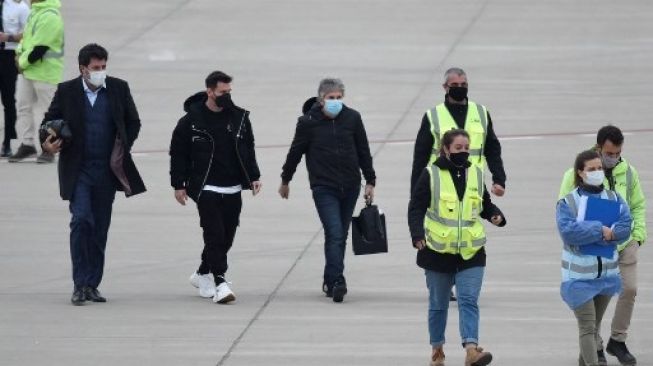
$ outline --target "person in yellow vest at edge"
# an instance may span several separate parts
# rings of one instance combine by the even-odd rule
[[[556,209],[556,220],[559,233],[564,245],[562,250],[561,271],[562,277],[560,292],[562,299],[574,313],[577,320],[580,347],[579,366],[598,366],[606,363],[603,351],[596,351],[600,341],[598,327],[612,296],[621,293],[622,289],[618,263],[617,246],[628,240],[632,221],[628,206],[620,194],[606,188],[603,183],[605,177],[600,155],[596,151],[588,150],[577,155],[573,169],[573,182],[574,187],[570,193],[558,201]],[[587,196],[619,202],[620,211],[617,220],[609,227],[597,220],[579,220],[579,212],[583,212],[583,201]],[[591,244],[596,245],[605,253],[595,252],[596,248],[586,247]]]
[[[492,203],[483,181],[483,169],[469,162],[470,141],[469,135],[465,130],[457,129],[445,132],[442,139],[437,160],[423,170],[411,195],[408,212],[408,219],[413,245],[418,250],[417,265],[425,270],[426,282],[429,292],[429,305],[428,316],[430,343],[432,347],[431,366],[443,366],[445,357],[443,349],[448,312],[450,292],[455,281],[458,301],[460,333],[466,353],[465,366],[483,366],[491,363],[492,355],[478,346],[479,332],[479,308],[478,303],[486,262],[485,242],[486,237],[481,218],[485,219],[497,226],[505,226],[506,221],[501,211]]]
[[[606,188],[615,191],[625,200],[629,207],[633,222],[630,234],[630,238],[618,246],[619,257],[618,262],[623,288],[616,305],[615,312],[611,326],[611,335],[606,348],[607,353],[616,357],[622,365],[631,366],[636,365],[636,359],[629,351],[625,344],[633,312],[637,290],[637,273],[638,250],[645,241],[647,236],[646,221],[646,203],[637,171],[621,155],[624,137],[619,127],[608,125],[601,128],[597,134],[597,143],[593,150],[599,153],[605,173],[603,184]],[[564,175],[560,191],[559,198],[565,198],[574,188],[574,169],[569,169]],[[607,365],[603,350],[603,343],[599,334],[598,342],[599,366]],[[597,326],[597,332],[600,332],[600,322]]]
[[[448,130],[460,128],[466,130],[470,136],[470,162],[477,164],[483,169],[486,163],[492,175],[492,193],[500,197],[504,195],[506,180],[506,176],[501,155],[501,145],[494,131],[491,117],[486,107],[469,100],[467,96],[469,86],[466,73],[461,68],[453,67],[445,71],[443,87],[446,94],[444,102],[427,111],[423,116],[420,128],[415,141],[410,191],[412,191],[424,167],[433,163],[438,156],[439,144],[442,134]],[[457,300],[452,292],[450,298],[451,302]]]
[[[58,83],[62,82],[64,63],[64,29],[63,20],[60,12],[61,4],[60,0],[31,0],[31,12],[24,29],[23,36],[16,49],[16,60],[20,74],[17,81],[16,92],[17,126],[23,128],[22,141],[15,154],[9,157],[8,162],[18,162],[37,155],[35,140],[37,139],[35,118],[40,121],[52,101]],[[44,150],[37,158],[37,163],[53,163],[54,155]]]

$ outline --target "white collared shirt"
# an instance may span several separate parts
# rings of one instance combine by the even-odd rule
[[[89,88],[84,78],[82,78],[82,82],[84,90],[85,93],[92,107],[93,106],[101,89],[106,89],[106,82],[99,88],[94,91]]]
[[[22,1],[8,0],[4,0],[3,5],[2,14],[3,32],[8,34],[15,35],[22,33],[27,22],[30,11],[30,9],[26,2]],[[17,43],[15,42],[5,42],[5,49],[10,50],[15,50]]]

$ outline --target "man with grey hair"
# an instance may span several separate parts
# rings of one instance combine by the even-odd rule
[[[306,154],[306,162],[313,199],[324,230],[325,240],[325,261],[323,289],[327,297],[332,297],[334,302],[342,302],[347,290],[344,274],[344,261],[346,241],[352,216],[360,191],[362,171],[366,181],[364,196],[367,202],[372,203],[376,178],[366,132],[360,114],[342,103],[345,87],[341,80],[332,78],[322,79],[319,85],[317,98],[308,100],[304,105],[304,114],[298,120],[294,137],[281,173],[282,181],[279,190],[280,196],[286,200],[289,196],[289,184],[303,155]]]
[[[447,130],[460,128],[466,130],[470,136],[470,144],[469,161],[483,169],[486,163],[492,175],[492,183],[491,192],[497,196],[503,196],[505,189],[506,176],[501,155],[501,145],[493,129],[493,125],[487,108],[468,99],[468,81],[466,73],[460,68],[452,67],[445,72],[443,87],[445,91],[445,101],[425,113],[415,142],[411,183],[411,192],[422,170],[428,165],[433,163],[437,157],[441,137]]]

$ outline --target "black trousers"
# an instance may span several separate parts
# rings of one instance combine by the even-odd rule
[[[15,51],[11,50],[0,50],[0,95],[2,103],[4,107],[4,135],[3,144],[8,145],[11,139],[15,139],[17,137],[15,128],[16,120],[16,104],[15,95],[18,72],[15,61]]]
[[[222,194],[210,191],[203,191],[197,204],[200,220],[200,224],[203,230],[204,248],[201,257],[201,263],[197,273],[202,274],[206,274],[210,272],[216,277],[216,284],[221,281],[217,277],[225,274],[228,268],[227,258],[227,254],[232,245],[239,222],[242,205],[241,193],[229,194]]]

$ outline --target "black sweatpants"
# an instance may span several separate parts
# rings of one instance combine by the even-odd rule
[[[3,144],[9,144],[10,140],[16,138],[16,132],[15,127],[17,115],[16,114],[16,106],[15,95],[18,72],[15,61],[15,52],[12,50],[0,50],[0,95],[4,110],[4,135]]]
[[[201,263],[197,273],[202,274],[213,273],[215,279],[216,285],[221,283],[223,279],[218,279],[217,276],[221,276],[225,274],[228,268],[227,258],[227,254],[233,243],[240,216],[242,205],[241,193],[229,194],[223,194],[210,191],[203,191],[197,204],[200,220],[200,224],[203,230],[204,248],[201,257]]]

